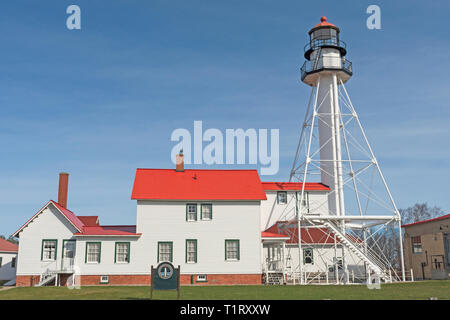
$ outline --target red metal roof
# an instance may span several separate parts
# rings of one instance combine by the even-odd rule
[[[450,214],[446,214],[448,215],[445,215],[438,217],[426,220],[416,222],[408,224],[402,225],[402,227],[408,227],[414,225],[430,222],[435,221],[441,220],[445,219],[450,218]]]
[[[142,234],[136,232],[136,225],[117,225],[115,226],[85,226],[82,233],[74,233],[75,236],[109,236],[107,235],[114,236],[139,236]]]
[[[262,182],[263,188],[265,190],[292,190],[301,191],[303,186],[303,183],[299,182]],[[329,187],[321,183],[316,183],[309,182],[305,183],[305,189],[303,190],[310,191],[329,191],[330,189]]]
[[[307,226],[301,228],[301,234],[302,244],[334,244],[334,233],[330,232],[327,228],[321,227],[305,227]],[[296,222],[279,221],[265,231],[265,232],[269,232],[289,236],[290,238],[286,243],[294,244],[298,244],[298,230]],[[353,241],[361,241],[361,240],[347,234]],[[336,238],[336,243],[340,243],[340,239]]]
[[[79,231],[82,231],[84,226],[83,222],[71,211],[63,207],[56,202],[52,200],[50,200],[59,210]]]
[[[256,170],[199,170],[188,169],[181,172],[178,172],[173,169],[137,169],[131,199],[178,200],[265,200],[266,198],[259,176]]]
[[[17,253],[18,251],[18,246],[15,244],[9,241],[5,240],[1,238],[0,239],[0,252],[10,252]]]
[[[63,216],[67,218],[70,223],[79,231],[74,233],[74,235],[93,235],[104,236],[108,235],[113,236],[140,236],[136,232],[136,226],[100,226],[98,220],[98,216],[76,216],[73,212],[69,210],[64,208],[56,202],[51,199],[45,206],[41,208],[38,212],[13,234],[14,237],[40,213],[51,204],[52,204],[61,212]]]
[[[84,225],[85,226],[97,226],[99,225],[99,221],[98,216],[77,216],[82,222]]]
[[[334,24],[327,22],[327,18],[324,16],[322,16],[321,19],[321,23],[318,24],[314,26],[314,28],[327,26],[329,27],[333,27],[337,28]]]
[[[261,237],[264,238],[289,238],[289,236],[284,235],[275,233],[267,232],[268,231],[265,231],[261,232]]]

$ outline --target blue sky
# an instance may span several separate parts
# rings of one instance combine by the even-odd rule
[[[10,235],[50,199],[57,199],[58,175],[60,171],[70,172],[69,193],[69,209],[80,215],[99,215],[103,224],[135,224],[136,205],[130,198],[135,169],[139,167],[171,168],[170,153],[175,143],[170,141],[171,132],[178,127],[192,130],[194,120],[202,120],[205,128],[280,128],[280,172],[264,180],[287,180],[309,94],[309,88],[300,82],[299,69],[304,62],[303,48],[307,41],[307,31],[318,22],[323,13],[341,29],[341,36],[348,46],[348,58],[353,62],[354,76],[346,85],[399,208],[403,208],[421,202],[437,205],[450,213],[450,199],[447,186],[450,170],[450,101],[448,16],[450,5],[449,1],[317,1],[310,5],[302,1],[160,1],[116,0],[30,1],[16,0],[3,3],[0,13],[0,145],[2,152],[0,172],[0,234]],[[82,12],[82,31],[71,31],[66,28],[66,8],[71,4],[80,5]],[[379,4],[382,14],[382,30],[366,29],[366,8],[371,4]]]

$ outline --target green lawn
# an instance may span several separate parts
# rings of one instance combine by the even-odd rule
[[[379,290],[375,289],[370,290],[365,286],[361,285],[343,286],[327,286],[321,285],[299,286],[199,286],[192,287],[188,286],[181,288],[181,299],[204,300],[212,299],[223,300],[230,300],[249,299],[253,300],[276,299],[292,299],[296,300],[327,299],[426,299],[433,297],[440,299],[450,299],[450,280],[444,281],[428,281],[411,283],[383,284]],[[91,286],[73,290],[63,287],[45,287],[35,288],[23,287],[0,291],[0,300],[13,299],[49,299],[53,300],[62,299],[149,299],[149,287],[114,286],[108,287]],[[153,293],[155,299],[176,299],[176,292],[164,291],[157,291]]]

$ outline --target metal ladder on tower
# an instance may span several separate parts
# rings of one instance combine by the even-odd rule
[[[323,224],[334,233],[339,240],[349,249],[354,253],[361,259],[366,262],[369,268],[382,279],[386,282],[390,282],[390,275],[386,272],[386,268],[383,263],[370,252],[365,252],[352,242],[353,241],[339,229],[334,223],[330,222],[324,222]]]
[[[318,51],[315,56],[314,64],[312,70],[313,71],[318,69],[319,59],[320,61],[321,55],[322,47],[319,47]]]

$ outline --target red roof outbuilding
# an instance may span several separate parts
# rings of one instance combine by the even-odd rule
[[[18,251],[18,245],[4,239],[0,238],[0,252],[17,253]]]

